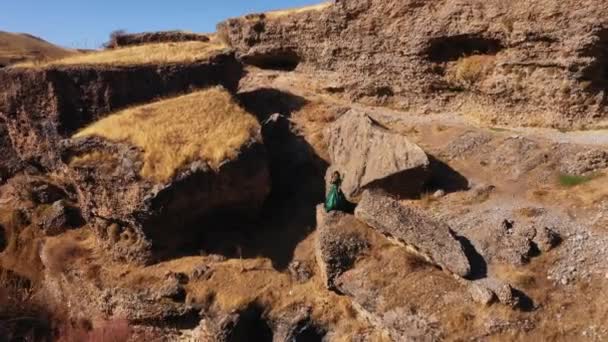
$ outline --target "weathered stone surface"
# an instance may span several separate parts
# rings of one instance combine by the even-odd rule
[[[326,213],[322,206],[317,206],[317,237],[315,249],[316,258],[323,281],[330,290],[337,290],[335,283],[336,278],[345,271],[352,267],[358,256],[369,247],[369,243],[360,230],[366,228],[351,215],[340,212],[334,212]]]
[[[314,264],[306,261],[296,260],[289,264],[288,270],[291,276],[294,281],[300,283],[304,283],[310,280],[314,275]]]
[[[485,294],[482,296],[477,296],[473,295],[473,298],[477,300],[482,301],[482,299],[487,299],[487,293],[489,292],[493,293],[500,303],[506,305],[516,307],[519,303],[519,298],[515,294],[513,289],[510,284],[502,281],[495,278],[483,278],[485,279],[478,280],[474,282],[470,285],[470,291],[477,292],[482,292]]]
[[[57,147],[62,139],[67,138],[83,127],[122,108],[148,102],[154,99],[183,93],[194,88],[202,88],[215,85],[221,85],[234,92],[242,75],[242,65],[236,61],[233,53],[226,52],[210,57],[207,61],[178,65],[143,65],[127,67],[73,66],[43,68],[9,68],[0,70],[0,117],[5,120],[14,148],[22,160],[32,160],[48,168],[54,168],[58,159]]]
[[[112,34],[110,41],[105,44],[105,48],[117,48],[136,45],[160,43],[195,41],[199,41],[206,42],[210,40],[207,35],[181,31],[162,31],[160,32],[148,32],[131,34],[120,32]]]
[[[76,186],[83,215],[87,220],[102,219],[99,225],[102,235],[116,252],[116,257],[146,261],[152,256],[149,252],[135,250],[152,248],[152,254],[176,251],[181,244],[196,236],[197,229],[203,229],[205,220],[212,220],[214,215],[225,213],[245,215],[254,215],[261,207],[270,190],[270,181],[265,149],[259,139],[246,144],[235,159],[226,161],[218,170],[214,170],[201,161],[196,161],[178,170],[176,176],[165,182],[157,182],[140,176],[141,162],[140,150],[125,144],[114,143],[95,137],[67,141],[63,147],[63,159],[66,163],[65,172]],[[100,153],[108,158],[94,159],[69,166],[72,158],[91,153]],[[110,234],[104,230],[103,224],[110,227],[111,223],[118,223],[120,232]],[[193,223],[198,228],[188,229]],[[118,242],[113,236],[119,236]]]
[[[519,0],[506,2],[498,0],[421,1],[417,0],[351,0],[336,2],[324,8],[277,17],[261,15],[227,20],[219,25],[218,30],[239,52],[242,59],[269,68],[286,65],[313,72],[318,79],[326,75],[332,89],[343,90],[349,98],[374,103],[385,103],[419,112],[462,112],[466,114],[479,113],[482,119],[507,125],[524,124],[570,127],[585,124],[600,124],[607,116],[608,102],[603,94],[607,90],[608,80],[605,75],[608,40],[608,7],[599,1]]]
[[[65,232],[69,228],[73,226],[73,218],[74,214],[73,209],[69,207],[65,201],[61,200],[55,202],[43,212],[37,223],[44,232],[46,236],[55,236]]]
[[[356,110],[352,110],[342,116],[328,128],[329,153],[332,164],[328,171],[328,176],[337,171],[344,175],[342,189],[348,199],[352,201],[356,200],[364,189],[381,188],[396,193],[406,195],[415,195],[419,193],[428,177],[429,160],[425,152],[418,146],[408,140],[405,136],[389,131],[376,122],[367,114]]]
[[[23,167],[22,163],[13,147],[9,137],[7,128],[4,120],[0,119],[0,184],[4,183],[12,176]]]
[[[517,266],[526,265],[537,252],[532,240],[536,233],[535,228],[509,220],[504,220],[499,227],[476,227],[470,233],[473,243],[486,260],[488,262],[493,262],[506,263]]]
[[[561,161],[560,170],[562,173],[574,175],[579,175],[583,176],[592,174],[595,172],[608,168],[608,151],[594,149],[581,152],[575,154],[569,155]]]
[[[443,223],[434,220],[418,210],[401,204],[397,201],[383,194],[365,191],[360,202],[355,211],[355,217],[384,234],[396,240],[400,243],[413,248],[434,263],[448,271],[462,277],[466,277],[471,271],[471,266],[462,246],[454,236],[449,226]]]
[[[473,300],[478,303],[484,305],[491,305],[496,298],[496,294],[485,286],[476,283],[472,283],[469,287],[469,292]]]
[[[55,202],[61,199],[66,197],[64,190],[55,185],[45,182],[32,182],[30,190],[30,194],[32,201],[38,204],[50,204]]]
[[[552,229],[547,227],[546,227],[536,229],[536,234],[533,241],[541,252],[547,252],[555,247],[560,244],[561,240],[562,240],[560,236],[556,231]]]

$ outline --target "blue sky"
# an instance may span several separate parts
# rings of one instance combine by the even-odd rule
[[[59,45],[76,48],[97,48],[108,39],[109,33],[117,29],[124,29],[130,32],[136,32],[180,29],[198,32],[214,32],[216,23],[226,18],[253,12],[308,5],[323,2],[319,0],[174,0],[170,1],[146,0],[0,0],[0,31],[23,32],[32,34]]]

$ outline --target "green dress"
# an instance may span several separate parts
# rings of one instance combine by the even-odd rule
[[[347,201],[343,193],[340,188],[341,184],[341,181],[331,184],[330,189],[326,198],[325,204],[325,208],[326,212],[335,211],[342,211],[345,209]]]

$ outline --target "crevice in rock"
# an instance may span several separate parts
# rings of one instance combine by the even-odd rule
[[[0,253],[2,253],[6,248],[8,244],[8,242],[7,233],[5,229],[1,224],[0,227]]]
[[[262,69],[285,71],[292,71],[297,68],[301,61],[301,57],[292,49],[279,49],[277,50],[265,51],[261,53],[252,54],[242,57],[242,61],[246,64],[252,65]]]
[[[424,52],[424,54],[429,61],[436,63],[440,63],[454,61],[460,58],[477,54],[492,55],[503,49],[501,41],[497,39],[486,38],[476,34],[465,34],[459,35],[433,38]]]
[[[608,91],[608,29],[604,29],[597,33],[595,41],[582,50],[582,57],[590,57],[594,59],[589,65],[580,71],[580,80],[584,82],[590,82],[589,86],[585,87],[585,91],[595,94],[604,91]],[[603,106],[608,104],[608,99],[605,95],[602,101]]]
[[[469,190],[469,182],[467,178],[452,168],[447,164],[432,155],[428,154],[430,165],[430,177],[425,186],[426,192],[432,192],[436,190],[442,190],[448,193]]]
[[[512,289],[513,296],[516,298],[517,303],[516,308],[520,310],[525,312],[529,312],[533,311],[536,307],[536,306],[533,300],[527,295],[522,291],[518,289]]]
[[[300,109],[309,102],[304,98],[288,92],[272,88],[260,88],[254,90],[238,93],[237,96],[242,106],[249,112],[255,115],[260,122],[265,122],[271,114],[278,113],[288,117],[294,112]],[[274,146],[267,144],[269,148]]]
[[[471,266],[471,272],[467,278],[469,280],[474,280],[481,279],[486,277],[488,268],[487,263],[483,256],[479,253],[469,239],[463,236],[458,235],[452,231],[452,235],[459,241],[469,262]]]
[[[182,225],[184,229],[168,231],[163,228],[176,224],[157,224],[159,229],[147,231],[154,242],[153,253],[158,261],[179,257],[197,255],[201,253],[221,255],[228,258],[247,258],[266,257],[270,259],[277,270],[286,270],[292,260],[295,247],[316,228],[315,206],[323,201],[325,194],[325,174],[327,163],[318,157],[308,142],[296,133],[288,117],[307,103],[304,98],[275,89],[263,88],[237,94],[241,103],[249,112],[256,115],[263,127],[262,132],[266,147],[272,186],[271,191],[260,211],[257,215],[235,215],[231,208],[217,209],[205,216]]]
[[[292,338],[292,342],[322,342],[326,334],[325,330],[308,322],[301,322],[296,328],[293,333]]]
[[[253,341],[262,342],[269,342],[273,341],[273,332],[269,323],[264,316],[264,309],[258,303],[253,303],[241,312],[238,319],[235,323],[228,335],[226,341],[229,342]]]
[[[149,326],[151,327],[168,328],[184,330],[193,330],[200,324],[201,318],[200,314],[197,310],[193,309],[181,315],[178,315],[170,317],[166,317],[161,320],[153,319],[141,319],[131,320],[130,323],[134,325]]]

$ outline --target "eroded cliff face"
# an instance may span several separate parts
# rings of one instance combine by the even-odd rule
[[[191,90],[216,85],[221,85],[230,90],[235,90],[242,75],[242,65],[235,60],[233,53],[228,52],[220,54],[200,63],[159,65],[140,65],[124,67],[109,67],[90,65],[41,68],[15,68],[5,69],[0,72],[0,117],[5,119],[14,148],[23,160],[33,160],[50,169],[55,168],[58,160],[57,146],[61,140],[69,137],[79,129],[121,108],[151,101],[159,97],[165,97],[185,93]]]
[[[0,184],[2,184],[21,168],[22,164],[15,151],[8,135],[8,131],[6,125],[4,121],[0,119],[0,155],[3,157],[0,157]]]
[[[240,57],[247,63],[270,69],[298,69],[313,73],[325,81],[327,92],[345,93],[347,98],[369,103],[388,105],[418,113],[447,112],[461,113],[493,124],[546,126],[566,128],[600,125],[607,118],[608,92],[608,6],[599,1],[558,1],[554,0],[514,1],[488,1],[353,0],[336,2],[324,8],[279,16],[253,15],[225,21],[217,29],[238,51]]]

